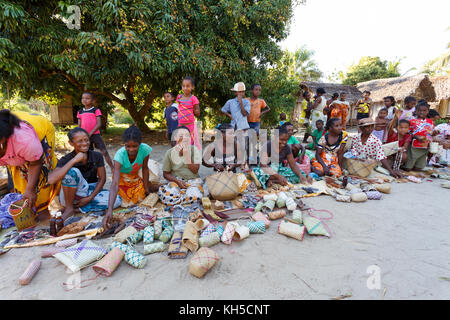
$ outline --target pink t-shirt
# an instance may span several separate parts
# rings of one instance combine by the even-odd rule
[[[92,131],[95,126],[97,122],[97,117],[101,116],[102,115],[101,110],[95,107],[91,108],[86,110],[86,109],[79,110],[77,114],[77,118],[81,120],[80,127],[84,129],[89,133]],[[100,133],[99,129],[93,133],[96,134],[100,134]]]
[[[177,99],[176,100],[179,105],[178,106],[178,123],[180,124],[193,123],[195,122],[194,109],[194,105],[198,105],[199,101],[196,96],[192,95],[189,99],[182,99],[182,95],[178,95]]]
[[[7,142],[7,147],[5,155],[0,160],[0,165],[5,166],[5,165],[14,166],[21,166],[25,164],[25,162],[32,162],[40,159],[43,153],[42,145],[38,137],[36,132],[32,126],[25,122],[21,121],[20,124],[20,128],[15,127],[14,132]]]

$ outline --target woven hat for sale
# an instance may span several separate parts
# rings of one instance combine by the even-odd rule
[[[234,87],[231,89],[230,90],[238,92],[241,91],[245,91],[246,89],[245,84],[242,82],[237,82],[239,83],[235,83]]]
[[[376,122],[369,118],[363,118],[365,119],[360,119],[358,123],[358,127],[367,126],[376,124]]]

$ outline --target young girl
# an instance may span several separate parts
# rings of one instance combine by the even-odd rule
[[[384,108],[379,111],[378,115],[375,120],[376,122],[374,130],[372,133],[383,143],[384,143],[386,139],[386,135],[387,127],[389,124],[389,120],[386,118],[388,114],[388,109]]]
[[[192,91],[193,91],[195,87],[195,83],[193,77],[186,76],[182,82],[182,88],[183,94],[178,95],[176,101],[178,104],[178,126],[184,126],[188,128],[190,132],[191,138],[191,144],[196,146],[200,151],[201,145],[199,141],[198,132],[196,122],[196,120],[200,115],[199,101],[196,96],[192,95]]]
[[[400,107],[397,105],[396,104],[395,98],[392,96],[387,96],[383,98],[385,107],[387,109],[388,113],[388,114],[386,117],[386,119],[391,120],[394,118],[396,110],[400,110]]]
[[[103,220],[103,226],[107,229],[111,228],[112,212],[118,194],[122,197],[122,207],[128,207],[141,201],[151,192],[157,190],[152,190],[149,181],[149,174],[148,161],[152,148],[148,145],[142,142],[142,135],[140,131],[136,126],[133,125],[124,131],[123,136],[124,147],[120,148],[116,153],[114,157],[114,167],[112,183],[110,189],[108,205],[108,209]],[[140,177],[139,172],[142,168],[142,178]]]
[[[407,96],[404,100],[404,108],[400,117],[399,120],[405,119],[406,120],[410,120],[414,118],[415,108],[416,102],[416,98],[415,98],[411,96]]]

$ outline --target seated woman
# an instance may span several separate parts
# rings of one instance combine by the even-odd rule
[[[73,151],[63,157],[59,160],[55,169],[48,175],[48,182],[52,185],[62,180],[62,192],[60,194],[60,203],[65,207],[62,218],[65,220],[73,214],[76,208],[82,213],[87,213],[91,211],[103,211],[108,209],[108,205],[109,191],[102,189],[106,180],[106,173],[103,155],[100,153],[89,149],[90,141],[88,132],[81,128],[77,127],[69,131],[68,135],[69,143],[74,149]],[[114,204],[114,208],[120,206],[122,200],[119,195]]]
[[[189,129],[184,126],[179,126],[173,133],[172,138],[176,141],[176,145],[167,151],[163,160],[163,176],[170,183],[160,186],[158,192],[159,197],[162,202],[167,205],[173,205],[187,203],[191,203],[199,200],[203,197],[202,182],[198,173],[200,166],[202,154],[195,146],[190,144],[191,137]]]
[[[338,177],[342,175],[342,161],[344,152],[348,137],[347,132],[343,131],[340,118],[332,118],[327,121],[326,128],[327,133],[322,137],[320,139],[317,145],[316,156],[312,163],[313,171],[319,176],[334,176]]]
[[[48,206],[56,195],[59,187],[58,185],[51,184],[47,181],[49,172],[56,166],[56,157],[54,153],[55,143],[55,129],[51,122],[42,116],[23,112],[17,112],[11,113],[8,109],[0,110],[0,166],[7,166],[12,179],[15,191],[23,195],[23,199],[27,201],[28,208],[34,208],[38,219],[43,219],[48,218]]]
[[[287,144],[291,145],[294,144],[300,144],[300,143],[297,138],[293,135],[294,133],[294,126],[293,124],[289,122],[285,122],[282,126],[283,127],[288,131],[288,136],[289,138]]]
[[[114,166],[113,178],[110,190],[108,205],[108,209],[102,223],[107,230],[111,227],[112,219],[112,211],[116,202],[118,193],[122,199],[122,207],[127,207],[135,204],[141,201],[151,192],[155,192],[156,190],[152,190],[154,186],[149,184],[149,174],[148,161],[152,148],[148,145],[142,142],[142,135],[139,129],[134,124],[124,131],[123,136],[124,147],[120,148],[116,153],[113,160]],[[142,177],[138,174],[142,168]]]
[[[273,182],[284,186],[290,183],[309,183],[313,180],[301,170],[294,159],[291,146],[287,144],[289,137],[287,130],[282,126],[278,131],[278,150],[272,150],[272,144],[276,146],[276,135],[272,136],[271,140],[266,143],[266,150],[261,152],[260,167],[251,168],[264,188],[269,187]],[[278,159],[276,163],[270,163],[274,159]],[[284,162],[289,166],[282,166]]]
[[[357,158],[363,160],[369,159],[378,161],[382,163],[383,167],[387,169],[393,177],[397,178],[401,178],[403,176],[398,172],[394,171],[387,160],[383,150],[381,141],[371,133],[373,132],[375,123],[369,118],[359,120],[358,126],[361,132],[356,135],[352,140],[350,150],[351,151],[343,156],[350,158]]]
[[[240,166],[237,162],[238,157],[237,152],[237,148],[235,136],[233,127],[229,124],[221,124],[218,128],[221,139],[217,139],[212,143],[208,145],[205,149],[203,158],[202,162],[205,167],[209,167],[214,169],[214,171],[224,171],[228,166],[228,170],[236,173],[236,168]]]

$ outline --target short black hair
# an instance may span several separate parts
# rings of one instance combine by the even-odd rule
[[[387,108],[381,108],[379,111],[379,112],[384,111],[382,112],[387,112],[388,113],[389,112]]]
[[[220,124],[217,129],[221,131],[225,131],[229,129],[234,129],[233,126],[230,125],[232,124],[226,123],[222,124]]]
[[[420,100],[419,100],[416,106],[416,110],[417,109],[420,107],[424,106],[428,108],[430,108],[430,106],[427,102],[426,100],[422,99]]]
[[[404,119],[403,119],[398,122],[399,124],[399,125],[403,123],[408,124],[406,125],[410,126],[410,122],[408,120]]]
[[[193,87],[194,85],[195,87],[195,81],[193,77],[189,76],[185,76],[183,79],[183,81],[186,80],[190,81]]]
[[[0,138],[4,138],[8,139],[14,132],[14,128],[16,127],[20,127],[20,121],[18,117],[11,113],[12,112],[8,109],[2,109],[4,110],[0,110]]]
[[[436,110],[432,109],[430,109],[428,113],[427,118],[432,118],[436,116],[439,116],[440,118],[440,115]]]
[[[367,90],[366,90],[362,92],[364,93],[362,94],[367,93],[368,93],[370,96],[371,92]]]
[[[332,98],[338,98],[339,96],[339,94],[337,93],[333,93]]]
[[[395,98],[392,96],[387,96],[383,98],[383,100],[387,99],[391,100],[393,106],[394,105],[396,104]]]
[[[163,95],[168,94],[170,94],[174,99],[176,96],[176,94],[172,92],[168,91],[166,91],[166,93],[165,91]]]
[[[278,131],[279,135],[280,136],[284,134],[288,134],[288,132],[286,128],[286,127],[281,126],[276,129],[280,130]]]
[[[319,94],[325,94],[326,92],[324,88],[320,87],[318,89],[317,87],[316,93]]]
[[[253,84],[252,84],[250,89],[252,90],[257,86],[261,87],[261,85],[257,83]]]
[[[415,97],[411,96],[407,96],[406,98],[405,96],[404,103],[407,104],[411,102],[417,101]]]
[[[286,128],[288,126],[292,126],[294,125],[290,122],[287,122],[283,123],[284,124],[280,127],[285,127]]]
[[[178,127],[173,131],[180,129],[184,129],[188,131],[190,134],[190,132],[189,128],[183,125]]]
[[[89,94],[91,97],[91,99],[95,99],[95,95],[91,92],[86,91],[82,93],[85,94]]]
[[[319,122],[323,124],[325,122],[321,119],[316,120],[316,124],[317,123]]]
[[[309,91],[305,91],[303,94],[303,98],[306,98],[306,95],[311,93]]]
[[[333,125],[336,122],[342,120],[339,118],[332,118],[327,121],[325,129],[328,131]]]
[[[75,135],[80,132],[84,133],[89,136],[88,132],[84,129],[80,127],[76,127],[72,129],[68,132],[68,140],[72,142]]]
[[[342,92],[340,93],[341,97],[342,95],[346,95],[348,93],[346,92]]]
[[[132,125],[124,131],[122,138],[124,143],[131,141],[137,142],[140,143],[142,142],[142,134],[138,127],[134,124]]]

